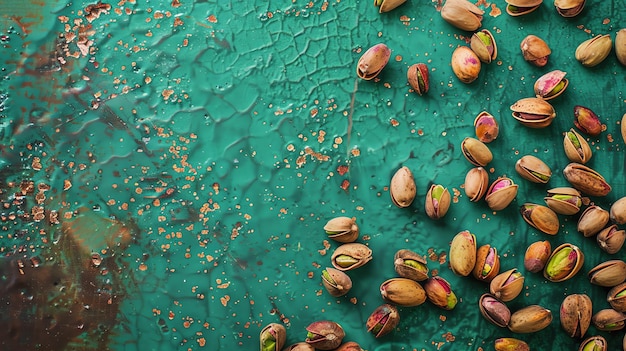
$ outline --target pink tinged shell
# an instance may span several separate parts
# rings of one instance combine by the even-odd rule
[[[601,133],[603,128],[602,123],[599,118],[592,110],[588,108],[583,106],[578,105],[574,107],[574,124],[578,129],[587,134],[592,136],[596,136]]]
[[[358,62],[357,69],[357,75],[364,80],[370,80],[376,77],[388,63],[392,51],[383,43],[379,43],[368,49],[361,57]]]
[[[535,89],[535,93],[540,97],[548,99],[547,95],[562,81],[567,73],[559,70],[555,70],[545,74],[538,79],[534,87]],[[555,97],[561,94],[565,90],[567,86],[564,86],[559,92],[549,98]]]

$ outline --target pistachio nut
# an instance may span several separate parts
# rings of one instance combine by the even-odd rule
[[[488,64],[495,60],[497,56],[497,45],[493,36],[489,30],[483,29],[473,34],[471,38],[470,45],[471,48],[481,61]]]
[[[280,324],[276,323],[270,323],[263,328],[260,333],[260,351],[281,351],[286,341],[286,330],[284,326]]]
[[[463,46],[459,46],[454,51],[451,58],[451,64],[453,72],[460,81],[467,84],[471,83],[477,79],[481,70],[481,62],[477,55],[470,48]]]
[[[509,15],[514,17],[524,15],[532,12],[536,10],[542,4],[543,0],[504,0],[507,4],[506,11]]]
[[[493,160],[493,156],[490,150],[484,143],[477,139],[469,137],[465,137],[461,144],[461,150],[465,158],[471,163],[476,166],[485,166]]]
[[[616,33],[615,42],[615,49],[616,55],[618,60],[621,64],[626,66],[626,28],[622,28]]]
[[[397,251],[394,257],[394,268],[397,274],[402,277],[412,279],[416,281],[422,281],[428,279],[429,270],[426,264],[425,258],[410,250],[406,249],[402,249]]]
[[[392,51],[383,43],[379,43],[369,48],[360,58],[357,64],[357,76],[365,80],[371,80],[378,76],[388,62]]]
[[[578,247],[569,243],[564,243],[557,247],[550,256],[543,272],[545,278],[553,282],[560,282],[571,278],[582,268],[584,261],[584,255]]]
[[[610,209],[610,219],[614,222],[620,225],[626,224],[626,196],[619,199],[613,203]]]
[[[536,204],[526,203],[520,207],[520,213],[526,223],[546,234],[553,235],[557,234],[560,226],[558,217],[554,211],[548,207]]]
[[[429,189],[426,196],[425,201],[425,211],[429,218],[437,220],[445,216],[450,206],[451,201],[451,197],[448,189],[438,184],[432,184]]]
[[[506,327],[510,321],[511,313],[508,307],[502,301],[498,300],[495,296],[486,293],[482,295],[479,299],[479,309],[484,318],[490,322],[500,327]]]
[[[490,282],[493,278],[499,274],[500,264],[500,259],[496,248],[488,244],[485,244],[478,248],[476,252],[476,263],[472,272],[473,276],[477,279],[481,281]]]
[[[397,308],[392,305],[388,304],[383,304],[376,308],[367,319],[366,324],[367,331],[372,334],[377,338],[387,334],[392,331],[396,327],[399,322],[400,318]]]
[[[358,243],[345,243],[336,248],[331,257],[331,260],[333,267],[341,271],[345,271],[354,269],[363,266],[372,259],[372,250],[364,244]]]
[[[510,107],[513,117],[524,126],[537,129],[540,128],[544,128],[550,125],[556,116],[556,112],[551,104],[540,98],[524,98],[519,100]]]
[[[533,273],[539,272],[543,270],[546,264],[551,253],[551,244],[547,241],[538,241],[529,245],[525,253],[524,260],[524,265],[527,270]]]
[[[597,285],[605,287],[613,287],[622,283],[626,280],[626,264],[623,260],[615,259],[613,260],[609,260],[599,264],[592,268],[588,273],[588,277],[591,283]]]
[[[577,163],[570,163],[564,168],[563,173],[566,180],[575,188],[583,193],[593,196],[606,196],[611,190],[611,186],[606,181],[602,175],[594,170],[584,165]]]
[[[596,205],[593,205],[586,208],[581,215],[578,221],[577,226],[577,230],[581,233],[586,237],[590,237],[595,235],[607,225],[609,220],[609,212]]]
[[[299,342],[291,345],[287,347],[282,351],[315,351],[315,348],[305,342]]]
[[[617,311],[613,309],[604,309],[595,313],[592,317],[592,322],[594,326],[598,329],[602,331],[614,331],[623,329],[625,325],[626,314]]]
[[[342,271],[329,267],[322,271],[322,282],[324,286],[331,296],[338,297],[347,294],[352,287],[352,282],[350,278],[347,274]]]
[[[517,195],[518,185],[514,184],[512,179],[505,177],[499,177],[493,182],[486,193],[485,200],[487,204],[493,211],[497,211],[501,210],[505,208],[514,200]]]
[[[426,298],[425,291],[419,283],[413,280],[406,278],[394,278],[387,280],[380,285],[380,292],[383,299],[384,300],[389,303],[404,307],[411,307],[420,305],[425,302]]]
[[[445,279],[438,276],[433,276],[425,282],[423,287],[426,293],[427,298],[433,305],[437,306],[446,310],[453,310],[457,303],[457,298],[455,294],[452,290],[450,285]]]
[[[315,349],[322,350],[332,350],[338,347],[342,343],[345,333],[341,325],[333,321],[325,320],[312,322],[310,325],[306,327],[307,334],[305,342],[315,347]]]
[[[576,105],[574,108],[574,124],[578,129],[587,134],[591,136],[597,136],[602,132],[603,128],[602,123],[597,115],[590,109],[584,106]]]
[[[496,139],[499,133],[499,126],[497,121],[493,115],[486,111],[482,111],[482,112],[478,114],[474,121],[475,132],[477,139],[484,143],[488,143]]]
[[[564,150],[567,157],[570,161],[579,163],[583,164],[590,160],[592,156],[592,152],[590,147],[585,139],[578,133],[572,128],[568,132],[564,133],[564,137],[563,144]]]
[[[554,5],[557,11],[561,16],[566,18],[571,17],[577,16],[583,10],[586,0],[555,0]]]
[[[447,0],[441,10],[441,15],[444,20],[457,28],[467,31],[474,31],[480,27],[484,12],[474,4],[466,0]]]
[[[343,343],[341,346],[333,351],[364,351],[361,346],[357,343],[352,341],[344,343]]]
[[[597,336],[591,336],[582,341],[578,350],[579,351],[607,351],[607,342],[605,338],[599,335]]]
[[[468,276],[472,271],[476,263],[476,239],[475,235],[466,230],[464,230],[455,235],[450,245],[449,258],[450,269],[456,274],[462,276]]]
[[[429,74],[428,67],[423,63],[419,63],[413,65],[408,68],[407,73],[407,78],[408,82],[414,91],[420,95],[427,93],[429,89]]]
[[[560,320],[562,328],[566,331],[569,336],[575,338],[582,338],[585,334],[591,322],[592,312],[592,302],[588,295],[584,294],[570,294],[564,298],[560,308]]]
[[[626,115],[625,113],[622,117],[620,124],[620,128],[623,141],[626,143]]]
[[[578,213],[583,203],[588,202],[588,198],[583,198],[579,192],[575,189],[570,187],[557,187],[559,188],[554,188],[547,191],[547,195],[544,200],[550,209],[559,214],[566,215],[572,215]]]
[[[374,6],[379,7],[379,13],[383,13],[388,12],[398,7],[406,2],[406,0],[374,0]]]
[[[575,57],[584,67],[593,67],[604,61],[611,51],[613,44],[610,34],[605,35],[598,35],[581,43],[577,48],[575,52]]]
[[[550,179],[552,174],[550,168],[541,160],[535,156],[531,155],[525,155],[518,160],[515,165],[515,168],[518,174],[523,178],[534,183],[539,183],[543,184],[547,183]]]
[[[499,274],[490,282],[490,293],[503,302],[507,302],[512,300],[520,294],[524,285],[524,275],[515,268]]]
[[[509,337],[504,338],[499,338],[494,341],[494,347],[495,351],[530,351],[530,348],[526,342],[522,340]]]
[[[550,310],[538,305],[529,305],[513,313],[508,326],[509,330],[515,333],[529,333],[536,332],[545,328],[552,322],[552,314]]]
[[[487,191],[489,184],[488,174],[486,170],[482,167],[477,167],[469,170],[465,178],[464,186],[465,192],[470,201],[475,202],[480,201]]]
[[[626,312],[626,283],[620,283],[610,289],[607,295],[607,301],[614,310],[621,312]]]
[[[356,222],[356,217],[349,218],[351,217],[340,216],[332,219],[327,222],[323,229],[324,229],[329,238],[342,243],[348,243],[356,241],[359,235],[359,228]]]
[[[397,207],[404,208],[410,206],[416,195],[416,186],[413,174],[409,168],[404,166],[397,170],[391,180],[390,187],[390,194],[393,205],[394,203]]]
[[[536,66],[541,67],[545,66],[547,64],[549,57],[552,51],[544,40],[534,35],[529,35],[524,38],[520,44],[521,51],[524,59],[529,62]]]
[[[534,85],[534,90],[536,97],[541,98],[545,100],[550,100],[561,95],[565,91],[568,86],[569,80],[565,78],[566,72],[558,70],[554,70],[549,72],[538,78]]]
[[[614,254],[620,251],[623,245],[626,238],[626,231],[618,229],[616,225],[612,225],[600,231],[596,237],[597,242],[600,246],[602,250],[610,254]]]

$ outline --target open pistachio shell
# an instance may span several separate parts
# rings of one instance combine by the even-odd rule
[[[600,173],[582,164],[576,163],[570,163],[564,168],[563,173],[566,180],[575,188],[583,193],[593,196],[606,196],[611,191],[611,187]]]
[[[486,111],[481,111],[477,116],[474,121],[475,132],[477,139],[484,143],[488,143],[496,139],[499,133],[499,126],[497,121],[493,115]]]
[[[562,327],[570,337],[577,338],[582,338],[585,334],[591,322],[592,312],[592,302],[588,295],[584,294],[570,294],[564,298],[559,311],[560,313],[560,321]]]
[[[331,257],[331,262],[333,267],[341,271],[345,271],[355,269],[364,265],[372,259],[372,250],[364,244],[358,243],[346,243],[336,248]]]
[[[371,80],[378,76],[388,62],[392,51],[383,43],[379,43],[369,48],[360,58],[357,65],[357,76],[365,80]]]
[[[515,268],[499,274],[490,282],[490,293],[503,302],[507,302],[512,300],[520,294],[524,286],[524,275]]]
[[[350,217],[341,216],[329,220],[323,228],[327,234],[329,238],[342,243],[348,243],[356,241],[359,235],[359,229],[355,217],[350,218]]]
[[[410,206],[416,195],[416,186],[413,174],[409,168],[405,166],[403,166],[395,173],[391,180],[390,187],[390,194],[393,205],[394,203],[397,207],[404,208]]]
[[[413,65],[408,68],[407,73],[407,78],[408,82],[414,91],[420,95],[427,93],[429,89],[429,74],[428,67],[423,63],[419,63]]]
[[[626,280],[626,263],[621,260],[615,259],[600,263],[591,269],[588,273],[588,278],[592,284],[607,287],[612,287],[622,283]]]
[[[305,342],[299,342],[291,345],[287,347],[282,351],[315,351],[315,348],[311,345],[310,345]]]
[[[525,15],[534,11],[542,4],[543,0],[505,0],[507,4],[506,11],[509,15],[514,17],[519,16]]]
[[[514,200],[517,195],[518,185],[513,183],[512,179],[505,177],[499,177],[493,182],[486,193],[485,200],[490,208],[494,211],[498,211],[505,208]]]
[[[606,339],[601,336],[597,335],[595,336],[591,336],[582,341],[578,350],[579,351],[608,351],[608,345]]]
[[[534,183],[539,183],[543,184],[547,183],[550,179],[552,174],[550,168],[541,160],[535,156],[531,155],[525,155],[518,160],[515,165],[515,168],[517,172],[521,177]]]
[[[462,276],[468,276],[472,271],[476,263],[476,240],[475,235],[466,230],[464,230],[455,235],[450,245],[449,258],[450,269],[456,274]]]
[[[545,328],[552,322],[552,314],[550,310],[538,305],[530,305],[517,311],[512,314],[508,327],[513,333],[531,333],[536,332]]]
[[[427,215],[432,219],[439,219],[445,216],[450,206],[451,201],[451,197],[448,189],[438,184],[432,184],[427,193],[425,200],[425,210]]]
[[[411,307],[420,305],[425,302],[426,298],[425,291],[419,283],[413,280],[406,278],[393,278],[388,280],[387,280],[380,285],[380,292],[382,297],[386,302],[405,307]]]
[[[398,325],[400,318],[397,308],[392,305],[388,304],[383,304],[376,308],[367,319],[366,324],[367,331],[372,334],[377,338],[387,334],[394,330],[397,325]]]
[[[626,314],[617,311],[613,309],[604,309],[595,313],[592,317],[592,322],[596,328],[602,331],[614,331],[623,329],[626,324]]]
[[[351,341],[349,342],[343,343],[341,346],[333,351],[365,351],[358,343]]]
[[[603,130],[603,125],[600,119],[591,109],[584,106],[576,105],[574,108],[574,124],[578,129],[587,134],[591,136],[598,136]]]
[[[342,271],[329,267],[322,271],[322,282],[324,286],[331,296],[337,297],[342,296],[348,293],[352,287],[352,282],[350,278],[347,274]]]
[[[598,245],[600,245],[601,249],[610,254],[614,254],[620,251],[623,245],[626,238],[626,231],[619,229],[616,225],[612,225],[604,229],[599,232],[596,238]]]
[[[315,347],[315,349],[322,350],[332,350],[336,348],[341,344],[344,337],[345,337],[345,333],[341,325],[333,321],[325,320],[312,322],[310,325],[306,327],[307,335],[305,342]]]
[[[530,346],[524,341],[519,339],[508,337],[503,338],[499,338],[494,341],[494,347],[495,351],[530,351]]]
[[[406,2],[406,0],[374,0],[374,5],[379,7],[379,13],[383,13],[388,12],[398,7]]]
[[[506,327],[510,321],[511,313],[508,307],[503,302],[499,300],[494,296],[490,294],[483,294],[479,299],[479,309],[484,318],[490,322],[500,327]]]
[[[610,289],[607,295],[607,301],[614,310],[621,312],[626,312],[626,283],[620,283]]]
[[[485,166],[493,160],[493,156],[489,148],[482,142],[477,139],[469,137],[465,137],[461,144],[461,150],[466,159],[471,163],[476,166]]]
[[[555,0],[554,5],[557,11],[561,16],[566,17],[573,17],[578,15],[583,10],[586,0]]]
[[[467,31],[473,31],[479,28],[483,17],[484,11],[482,10],[472,3],[466,0],[447,0],[442,8],[440,12],[442,17],[445,21],[458,28]]]
[[[613,45],[610,34],[605,35],[598,35],[581,43],[577,48],[575,52],[575,57],[584,67],[592,67],[601,63],[609,55]]]
[[[510,108],[512,112],[512,116],[523,125],[532,128],[544,128],[550,125],[556,116],[556,112],[551,104],[542,99],[534,97],[535,98],[524,98],[519,100],[514,104]]]
[[[541,67],[545,66],[547,64],[549,57],[552,51],[544,40],[534,35],[529,35],[524,38],[520,44],[520,48],[523,56],[525,60],[531,63],[536,66]]]
[[[280,324],[276,323],[270,323],[263,328],[260,333],[260,351],[281,351],[286,341],[286,330],[284,326]]]
[[[586,203],[588,199],[584,199],[576,189],[569,187],[557,187],[559,188],[554,188],[547,191],[547,195],[544,200],[550,209],[559,214],[566,215],[572,215],[578,213],[584,201]]]
[[[577,230],[581,233],[586,237],[590,237],[597,234],[601,230],[607,226],[609,219],[609,212],[596,205],[593,205],[586,208],[581,215],[578,221],[577,226]]]
[[[614,222],[620,225],[626,224],[626,197],[622,197],[613,203],[610,209],[610,219]]]
[[[533,273],[539,272],[543,270],[550,256],[551,252],[551,244],[547,241],[538,241],[529,245],[525,253],[524,260],[524,265],[527,270]]]
[[[454,309],[457,303],[457,298],[450,285],[444,278],[437,276],[433,276],[426,281],[423,286],[427,296],[427,299],[436,306],[437,306],[446,310],[450,310]]]
[[[402,277],[412,279],[416,281],[422,281],[428,279],[429,270],[426,264],[425,258],[410,250],[406,249],[402,249],[397,251],[394,257],[394,268],[397,274]]]
[[[476,263],[472,272],[473,276],[477,279],[481,281],[490,282],[493,278],[499,274],[500,264],[500,259],[496,248],[488,244],[485,244],[477,249],[476,256]]]
[[[568,79],[565,78],[566,72],[558,70],[554,70],[549,72],[538,78],[534,85],[534,90],[536,97],[541,98],[545,100],[549,100],[557,97],[561,95],[566,89],[569,83]]]
[[[564,150],[568,159],[573,162],[575,162],[583,164],[590,160],[592,156],[592,152],[590,147],[584,137],[578,133],[572,128],[568,132],[564,133],[564,138],[563,142]]]
[[[470,44],[471,49],[474,51],[481,61],[488,64],[489,63],[496,59],[498,51],[497,50],[497,45],[495,39],[490,31],[486,29],[483,29],[475,33],[474,33],[471,39]]]
[[[465,192],[468,197],[470,201],[475,202],[480,201],[487,191],[489,186],[489,182],[488,175],[487,171],[482,167],[471,168],[466,175],[464,185]]]
[[[550,256],[543,272],[545,278],[553,282],[560,282],[571,278],[580,271],[584,263],[584,255],[578,247],[569,243],[564,243],[557,247]]]

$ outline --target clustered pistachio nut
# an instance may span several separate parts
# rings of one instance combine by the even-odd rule
[[[426,195],[425,202],[425,211],[429,218],[437,220],[445,216],[450,206],[451,201],[451,197],[448,189],[438,184],[432,184],[428,191]]]
[[[626,224],[626,196],[619,199],[613,203],[610,209],[610,219],[614,222],[620,225]]]
[[[356,217],[349,218],[351,217],[340,216],[332,219],[327,222],[323,229],[324,229],[329,238],[342,243],[348,243],[356,241],[359,235],[359,228],[356,222]]]
[[[583,10],[586,0],[554,0],[554,4],[557,11],[560,15],[567,18],[570,17],[574,17],[578,15]]]
[[[481,296],[479,300],[479,309],[484,318],[495,325],[502,327],[506,327],[509,322],[511,317],[511,313],[508,307],[502,301],[498,300],[495,296],[486,293]]]
[[[585,194],[592,196],[606,196],[611,191],[611,187],[600,173],[582,164],[576,163],[570,163],[564,168],[563,173],[566,180],[575,188]]]
[[[612,225],[604,229],[599,232],[596,238],[598,244],[602,250],[610,254],[614,254],[620,251],[623,245],[626,238],[626,231],[618,229],[617,225]]]
[[[460,81],[467,84],[471,83],[477,79],[481,70],[481,62],[477,55],[469,48],[465,46],[459,46],[454,51],[451,58],[451,64],[453,72]]]
[[[465,137],[461,144],[461,150],[465,158],[472,164],[476,166],[485,166],[493,160],[493,156],[490,150],[484,143],[477,139],[469,137]]]
[[[529,305],[513,313],[508,326],[509,330],[515,333],[531,333],[536,332],[545,328],[552,322],[552,315],[551,311],[539,305]]]
[[[566,72],[558,70],[554,70],[549,72],[538,78],[534,85],[534,90],[536,97],[541,98],[545,100],[549,100],[559,96],[565,91],[568,86],[569,82],[567,78],[565,78]]]
[[[610,217],[609,212],[596,205],[593,205],[586,208],[581,215],[578,221],[577,226],[577,230],[581,233],[586,237],[590,237],[595,235],[607,225]]]
[[[373,334],[376,338],[380,337],[389,333],[398,325],[400,318],[397,308],[392,305],[388,304],[383,304],[376,308],[371,314],[368,318],[366,322],[366,327],[368,332]]]
[[[480,27],[484,12],[474,4],[466,0],[447,0],[441,10],[441,15],[444,20],[457,28],[467,31],[474,31]]]
[[[450,269],[456,274],[462,276],[468,276],[472,271],[476,263],[476,252],[477,248],[475,235],[466,230],[464,230],[455,235],[450,245],[449,258]]]
[[[542,4],[543,0],[504,0],[507,4],[506,8],[506,12],[511,16],[515,17],[524,15],[532,12],[536,10]]]
[[[578,129],[587,134],[591,136],[596,136],[600,134],[604,128],[600,119],[592,110],[584,106],[576,105],[574,108],[574,124]]]
[[[543,272],[545,278],[553,282],[560,282],[572,278],[582,267],[584,263],[584,255],[578,247],[569,243],[564,243],[557,247],[550,256]]]
[[[626,28],[622,28],[616,33],[615,44],[615,50],[618,61],[623,65],[626,66]]]
[[[300,343],[293,344],[282,350],[285,351],[315,351],[315,348],[305,342],[298,342]]]
[[[510,107],[513,117],[524,126],[537,129],[548,127],[556,116],[556,113],[553,106],[549,103],[542,99],[534,97],[535,98],[524,98],[519,100]]]
[[[408,68],[407,73],[407,78],[408,82],[414,91],[420,95],[427,93],[429,89],[429,74],[428,67],[423,63],[419,63],[413,65]]]
[[[547,64],[549,57],[552,51],[544,40],[534,35],[529,35],[524,38],[520,44],[520,46],[524,59],[529,62],[536,66],[541,67],[545,66]]]
[[[402,277],[412,279],[416,281],[422,281],[428,279],[429,270],[426,264],[425,258],[410,250],[406,249],[402,249],[397,251],[394,257],[394,268],[397,274]]]
[[[485,200],[490,209],[494,211],[499,211],[505,208],[514,200],[517,195],[518,185],[514,184],[513,180],[507,177],[498,177],[491,185],[488,190],[485,196]]]
[[[575,57],[584,67],[592,67],[597,65],[604,61],[611,51],[613,44],[610,34],[598,35],[581,43],[577,48],[575,52]]]
[[[548,207],[541,205],[529,203],[525,203],[520,208],[520,214],[526,223],[546,234],[553,235],[557,234],[560,226],[558,216],[553,210]]]
[[[588,199],[582,197],[580,193],[575,189],[570,187],[557,187],[559,188],[554,188],[547,191],[547,195],[544,200],[550,209],[559,214],[566,215],[573,215],[579,212],[582,205],[586,202],[588,203]]]
[[[614,331],[623,329],[625,325],[626,318],[626,314],[617,311],[613,309],[604,309],[595,313],[592,317],[592,322],[594,326],[598,329],[602,331]]]
[[[357,64],[357,76],[365,80],[371,80],[378,76],[388,62],[392,51],[383,43],[379,43],[369,48],[360,58]]]
[[[494,341],[494,347],[495,351],[530,351],[530,348],[526,342],[522,340],[509,337],[504,338],[499,338]]]
[[[572,128],[567,132],[565,133],[563,143],[564,150],[567,157],[571,162],[575,162],[579,163],[584,164],[591,159],[592,155],[592,151],[589,145],[585,139],[578,133]]]
[[[454,309],[457,303],[457,298],[450,285],[445,279],[438,276],[433,276],[425,282],[423,287],[426,293],[427,298],[433,305],[437,306],[446,310],[450,310]]]
[[[364,351],[361,346],[357,343],[352,341],[344,343],[343,343],[341,346],[333,351]]]
[[[351,270],[363,266],[372,259],[372,250],[364,244],[358,243],[346,243],[336,248],[331,257],[331,262],[334,268],[343,271]]]
[[[324,286],[331,296],[337,297],[342,296],[348,293],[352,287],[352,283],[351,279],[347,274],[342,271],[329,267],[322,271],[322,282]]]
[[[488,175],[487,171],[482,167],[477,167],[469,170],[465,177],[464,188],[466,194],[470,201],[475,202],[480,201],[487,191],[489,186],[489,182]]]
[[[388,12],[398,7],[406,2],[406,0],[374,0],[374,6],[379,7],[379,13],[383,13]]]
[[[497,56],[497,45],[495,39],[490,31],[486,29],[483,29],[473,34],[470,43],[470,47],[476,54],[481,61],[488,64],[495,60]]]
[[[550,179],[552,174],[550,168],[540,159],[535,156],[531,155],[525,155],[518,160],[515,165],[515,168],[518,174],[523,178],[534,183],[538,183],[543,184],[547,183]]]
[[[480,281],[491,282],[492,279],[499,274],[500,264],[500,259],[496,248],[488,244],[485,244],[478,248],[476,252],[476,263],[472,272],[473,276]]]
[[[411,307],[420,305],[426,301],[426,293],[420,284],[413,280],[406,278],[393,278],[388,280],[387,280],[380,285],[380,292],[382,297],[386,302],[403,307]]]
[[[507,302],[512,300],[520,294],[524,285],[524,275],[515,268],[499,274],[490,282],[490,293],[497,298],[504,302]]]
[[[592,268],[588,273],[588,277],[591,283],[597,285],[605,287],[613,287],[623,283],[626,279],[626,264],[623,260],[615,259],[613,260],[609,260],[601,263]]]
[[[475,132],[477,139],[484,143],[488,143],[496,139],[499,133],[499,126],[497,121],[493,115],[486,111],[481,111],[477,116],[474,121]]]
[[[607,295],[607,301],[614,310],[621,312],[626,312],[626,283],[622,283],[615,286],[610,289]]]
[[[543,270],[550,256],[551,252],[551,244],[547,241],[538,241],[531,244],[527,249],[525,253],[524,260],[524,265],[527,270],[533,273],[539,272]]]
[[[404,208],[410,206],[416,195],[416,186],[413,174],[409,168],[405,166],[403,166],[395,172],[391,180],[390,187],[390,194],[393,205],[394,203],[397,207]]]
[[[597,335],[598,336],[591,336],[582,341],[578,350],[579,351],[607,351],[608,349],[607,342],[605,338],[601,336]]]
[[[260,351],[281,351],[286,341],[286,330],[284,326],[280,324],[276,323],[270,323],[261,330],[260,335]]]
[[[588,295],[584,294],[570,294],[564,298],[560,308],[560,321],[562,327],[570,337],[577,338],[582,338],[585,334],[591,322],[592,312],[592,302]]]
[[[345,333],[341,325],[333,321],[325,320],[312,322],[310,325],[306,327],[307,335],[305,342],[315,347],[315,349],[322,350],[334,350],[342,343]]]

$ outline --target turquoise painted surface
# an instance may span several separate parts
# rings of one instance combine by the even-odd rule
[[[499,51],[498,61],[484,66],[477,81],[467,86],[456,79],[449,64],[453,48],[466,44],[469,35],[442,21],[436,2],[410,1],[388,14],[379,14],[369,1],[172,2],[120,1],[98,11],[82,2],[0,3],[2,75],[0,86],[2,229],[0,235],[2,303],[2,345],[4,349],[89,350],[192,350],[257,349],[259,331],[271,321],[286,325],[288,344],[303,341],[308,323],[323,319],[337,320],[346,330],[346,338],[369,350],[491,350],[497,337],[513,336],[527,341],[532,348],[575,349],[579,343],[562,332],[558,317],[559,304],[568,293],[587,293],[593,300],[594,312],[607,307],[605,288],[590,285],[585,273],[606,259],[624,259],[623,250],[611,256],[601,251],[595,241],[576,233],[576,217],[560,216],[561,231],[552,238],[529,227],[517,212],[523,202],[542,203],[546,189],[568,185],[561,173],[567,162],[562,149],[562,133],[573,126],[573,107],[579,103],[598,113],[607,129],[598,138],[587,138],[595,152],[589,165],[604,174],[614,188],[607,197],[591,199],[606,208],[626,193],[623,143],[618,124],[625,111],[625,69],[612,54],[598,68],[583,68],[572,55],[578,44],[596,34],[614,33],[626,24],[618,3],[589,1],[582,14],[572,19],[561,18],[548,1],[531,15],[515,18],[487,10],[482,26],[495,34]],[[471,278],[454,276],[446,261],[427,261],[430,268],[451,282],[460,302],[453,311],[443,311],[429,303],[400,310],[401,322],[393,333],[378,340],[365,332],[365,319],[382,301],[377,286],[394,275],[393,254],[404,247],[424,255],[448,253],[450,239],[464,228],[475,233],[479,244],[490,243],[500,251],[502,270],[522,266],[525,248],[534,241],[549,240],[554,248],[565,241],[578,245],[586,255],[584,267],[573,280],[550,284],[540,275],[527,272],[524,293],[508,304],[512,311],[533,303],[552,309],[555,318],[546,330],[524,336],[490,325],[478,312],[477,300],[489,287]],[[462,190],[465,174],[471,167],[458,150],[462,138],[473,135],[473,117],[487,109],[500,123],[500,137],[489,145],[495,157],[489,167],[491,180],[505,174],[520,185],[518,197],[507,209],[494,213],[483,203],[470,203]],[[346,297],[332,299],[321,286],[320,275],[337,243],[325,242],[324,223],[337,215],[356,216],[362,234],[358,241],[373,249],[373,261],[349,273],[355,285]],[[520,98],[532,96],[534,80],[551,69],[567,70],[571,87],[553,103],[558,115],[551,127],[538,131],[522,127],[510,115],[509,106]],[[377,82],[356,81],[356,61],[367,48],[382,41],[392,49],[392,58]],[[408,210],[392,206],[387,189],[392,175],[403,164],[414,170],[418,189],[416,201]],[[428,220],[423,204],[429,183],[440,183],[460,193],[442,221]],[[514,172],[515,161],[525,154],[537,155],[551,167],[555,177],[546,186],[527,183]],[[522,60],[518,44],[528,33],[543,37],[553,49],[548,67],[536,68]],[[421,97],[409,91],[405,69],[419,61],[431,69],[430,93]],[[620,345],[624,332],[599,332],[592,326],[587,335],[603,334],[612,345]],[[504,1],[490,4],[503,11]]]

